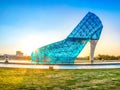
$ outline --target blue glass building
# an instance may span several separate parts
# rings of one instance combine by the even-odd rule
[[[37,49],[33,52],[32,51],[31,58],[32,60],[38,62],[40,64],[73,64],[74,62],[74,61],[79,54],[82,50],[86,44],[92,40],[99,40],[100,36],[103,26],[99,18],[94,14],[90,12],[87,13],[87,14],[81,21],[68,36],[68,37],[61,41],[50,44]]]

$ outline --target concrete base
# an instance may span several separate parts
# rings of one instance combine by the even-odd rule
[[[53,70],[54,69],[52,65],[50,65],[49,68],[49,70]]]

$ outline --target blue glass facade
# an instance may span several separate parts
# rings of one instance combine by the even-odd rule
[[[31,58],[32,60],[38,62],[40,64],[73,64],[74,62],[74,61],[78,55],[82,50],[87,43],[88,42],[91,40],[99,40],[100,36],[103,26],[99,18],[94,14],[90,12],[87,13],[87,14],[81,21],[74,29],[67,38],[61,41],[57,42],[44,46],[40,48],[39,48],[33,52],[32,51]]]

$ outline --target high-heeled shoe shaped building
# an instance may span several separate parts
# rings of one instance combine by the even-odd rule
[[[33,61],[37,61],[40,64],[73,64],[74,62],[74,61],[79,54],[87,43],[87,42],[91,42],[90,43],[91,50],[90,57],[92,63],[94,59],[94,52],[96,44],[100,37],[103,26],[102,23],[98,17],[94,14],[90,12],[87,13],[87,14],[81,21],[74,29],[67,38],[61,41],[57,42],[44,46],[40,48],[39,48],[33,52],[32,51],[31,58]]]

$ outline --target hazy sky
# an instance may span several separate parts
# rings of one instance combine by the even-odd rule
[[[0,54],[15,54],[16,50],[20,50],[24,52],[26,54],[30,55],[31,52],[37,48],[50,43],[61,40],[67,37],[69,34],[84,16],[90,11],[96,14],[101,20],[103,24],[103,29],[100,40],[99,41],[96,48],[95,54],[103,54],[116,55],[120,55],[120,0],[0,0]],[[85,48],[81,54],[81,56],[88,55],[89,55],[89,44],[87,44]]]

